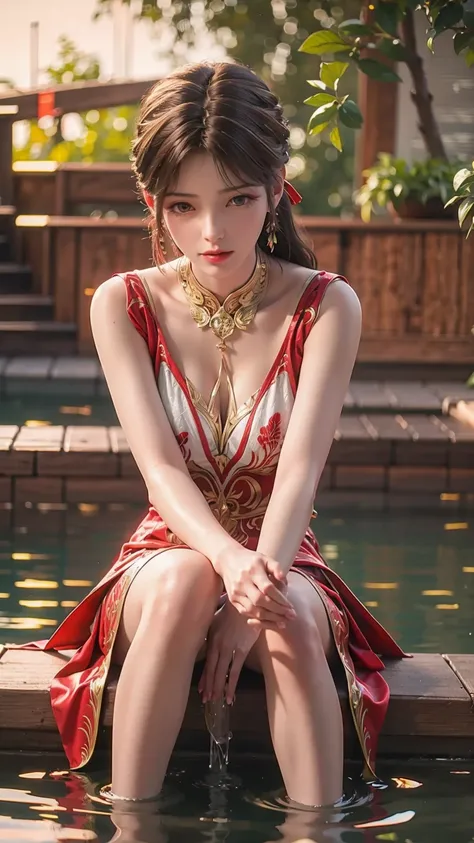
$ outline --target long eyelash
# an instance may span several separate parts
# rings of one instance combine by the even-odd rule
[[[177,215],[185,215],[188,211],[176,211],[175,208],[180,205],[189,205],[189,203],[183,202],[179,202],[169,206],[168,211]],[[245,198],[249,200],[249,203],[255,201],[257,197],[246,194],[237,194],[236,196],[232,197],[230,201],[236,198]],[[247,205],[242,206],[234,206],[237,207],[247,207]]]

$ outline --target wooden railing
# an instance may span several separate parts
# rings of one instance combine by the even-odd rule
[[[140,215],[140,209],[135,181],[129,163],[76,163],[72,162],[60,164],[53,161],[18,161],[13,164],[13,194],[18,213],[25,214],[73,215],[90,215],[95,209],[104,213],[110,210],[115,211],[122,216]]]
[[[366,225],[359,221],[330,218],[306,217],[298,221],[316,252],[320,268],[346,275],[361,298],[364,318],[363,335],[359,356],[360,361],[468,363],[474,360],[474,338],[470,330],[474,322],[474,238],[466,240],[454,222],[417,221],[394,223],[390,221]],[[90,298],[97,286],[114,273],[151,265],[151,251],[146,229],[141,218],[102,219],[47,216],[37,218],[20,216],[17,221],[22,259],[33,267],[36,291],[55,298],[55,319],[61,322],[75,322],[78,327],[78,351],[86,353],[92,350],[89,317]]]

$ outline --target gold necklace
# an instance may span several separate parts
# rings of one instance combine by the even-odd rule
[[[195,276],[189,259],[182,259],[177,268],[178,276],[188,303],[192,317],[198,326],[202,328],[209,326],[219,340],[217,347],[222,351],[226,350],[226,339],[231,336],[235,329],[246,330],[255,317],[258,307],[265,293],[268,280],[268,266],[264,254],[257,249],[257,258],[255,267],[249,279],[239,288],[233,291],[227,296],[222,304],[214,293],[203,286]]]
[[[193,319],[201,329],[209,326],[218,339],[217,347],[221,353],[221,359],[218,376],[207,403],[191,383],[187,380],[192,399],[205,413],[213,429],[217,450],[216,459],[222,470],[230,459],[225,453],[226,444],[231,433],[240,416],[240,412],[246,412],[248,402],[239,409],[237,405],[227,355],[226,339],[231,336],[236,328],[245,331],[254,319],[259,305],[265,293],[268,281],[268,265],[265,255],[257,247],[257,258],[255,267],[249,279],[239,288],[231,292],[221,304],[215,294],[203,286],[194,275],[188,258],[181,259],[177,267],[177,273]],[[221,419],[220,404],[220,391],[224,376],[226,381],[229,398],[226,419]]]

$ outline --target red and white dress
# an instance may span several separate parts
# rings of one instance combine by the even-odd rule
[[[317,319],[321,302],[328,285],[338,276],[325,272],[311,271],[281,347],[260,389],[238,408],[230,405],[229,416],[223,427],[217,413],[208,407],[196,388],[183,376],[174,362],[158,324],[146,284],[138,272],[122,274],[127,293],[127,312],[135,328],[146,341],[153,364],[160,396],[191,477],[201,491],[218,521],[243,546],[255,551],[275,478],[279,457],[293,406],[303,355],[305,341]],[[165,524],[153,505],[123,547],[106,575],[65,619],[49,640],[26,646],[49,650],[76,650],[72,658],[57,674],[50,689],[53,710],[71,769],[81,769],[90,759],[95,747],[102,701],[124,600],[134,576],[154,556],[173,547],[188,547]],[[322,557],[314,533],[308,528],[292,567],[308,579],[323,600],[347,680],[350,708],[367,770],[374,775],[376,747],[389,699],[389,687],[379,672],[384,666],[379,656],[401,658],[405,654]]]

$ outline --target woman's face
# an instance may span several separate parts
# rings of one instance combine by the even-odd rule
[[[163,207],[163,218],[171,236],[178,247],[194,266],[206,274],[233,275],[237,268],[248,262],[249,256],[254,259],[255,247],[265,221],[268,205],[265,189],[262,184],[247,184],[236,178],[232,178],[233,189],[229,188],[222,179],[211,155],[203,150],[187,156],[180,168],[177,182],[164,198]],[[225,259],[215,263],[202,254],[210,251],[231,252]],[[281,188],[275,194],[275,203],[279,201],[283,188],[284,168],[282,168]]]

